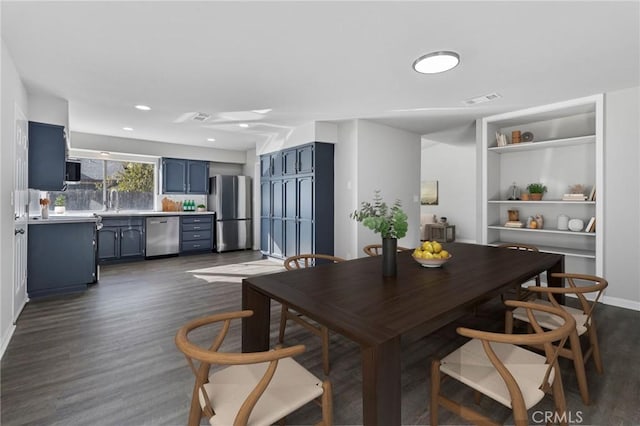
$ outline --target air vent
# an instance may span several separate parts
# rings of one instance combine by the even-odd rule
[[[211,115],[206,113],[201,112],[197,112],[192,118],[193,121],[203,122],[209,120],[207,119],[211,118]]]
[[[463,101],[464,104],[469,106],[478,104],[492,101],[501,98],[501,95],[497,93],[492,93],[490,94],[473,98],[469,99]]]

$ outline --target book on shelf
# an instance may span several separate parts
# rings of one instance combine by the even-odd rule
[[[586,201],[588,197],[586,195],[579,193],[575,194],[571,193],[573,194],[563,194],[562,200],[565,201]]]
[[[595,226],[596,220],[595,222],[595,217],[591,217],[586,227],[585,228],[585,232],[595,232]]]
[[[595,201],[596,199],[596,187],[595,184],[592,188],[588,197],[588,201]]]
[[[516,228],[521,228],[523,227],[523,223],[519,221],[507,221],[504,225],[505,227]]]

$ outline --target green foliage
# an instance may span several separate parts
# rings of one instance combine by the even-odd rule
[[[383,238],[403,238],[406,234],[408,229],[407,216],[402,210],[400,200],[396,200],[390,208],[383,200],[378,189],[374,193],[373,202],[362,202],[360,209],[350,214],[350,218],[363,223],[363,225],[377,233],[380,233]]]
[[[65,206],[65,200],[66,200],[64,195],[58,195],[55,200],[54,203],[55,206]]]
[[[535,193],[539,193],[541,194],[547,191],[547,188],[541,183],[532,183],[527,186],[527,191],[531,194]]]
[[[127,163],[122,170],[118,171],[115,177],[117,182],[117,190],[125,192],[152,192],[154,188],[153,182],[154,176],[153,164],[137,163]]]

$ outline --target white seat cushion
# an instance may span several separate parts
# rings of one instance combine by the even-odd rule
[[[444,373],[499,402],[511,409],[511,397],[504,381],[488,358],[480,340],[473,339],[442,359],[440,369]],[[540,388],[543,381],[547,366],[545,357],[520,347],[514,345],[498,343],[491,343],[491,347],[515,379],[521,390],[527,410],[536,404],[544,397],[544,392]],[[549,380],[549,384],[553,380],[554,374],[552,369]]]
[[[321,381],[291,358],[280,359],[272,380],[252,411],[247,425],[271,425],[280,419],[321,395],[323,390]],[[216,414],[209,420],[212,426],[232,425],[240,407],[258,382],[263,376],[269,363],[259,363],[261,364],[233,365],[216,372],[209,377],[209,383],[204,385],[212,406]],[[200,405],[204,408],[204,396],[200,390]]]
[[[548,313],[540,311],[533,311],[534,316],[540,325],[541,327],[552,330],[556,329],[564,323],[561,317]],[[586,332],[587,315],[581,310],[562,305],[563,309],[573,316],[576,322],[576,327],[578,335],[580,336]],[[514,318],[524,321],[529,322],[526,310],[523,308],[516,308],[513,312]],[[535,303],[548,306],[554,306],[547,300],[542,300],[538,299],[533,301]]]

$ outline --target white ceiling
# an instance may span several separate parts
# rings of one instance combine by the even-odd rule
[[[15,2],[1,1],[2,36],[29,91],[57,96],[69,100],[71,131],[75,131],[229,149],[247,149],[270,137],[307,122],[360,118],[371,119],[420,134],[428,134],[471,123],[473,119],[490,114],[640,85],[640,3],[636,1],[567,2],[399,1],[312,2],[304,1],[207,2],[181,1],[106,2],[86,1]],[[410,67],[414,60],[426,52],[452,49],[461,55],[461,65],[448,73],[421,76]],[[223,113],[269,109],[273,111],[256,116],[247,130],[225,121]],[[499,100],[469,108],[461,101],[494,92],[503,96]],[[206,112],[213,117],[205,123],[173,121],[188,112]],[[137,111],[132,106],[143,103],[154,108],[148,112]],[[132,133],[121,130],[125,125],[135,129]]]

